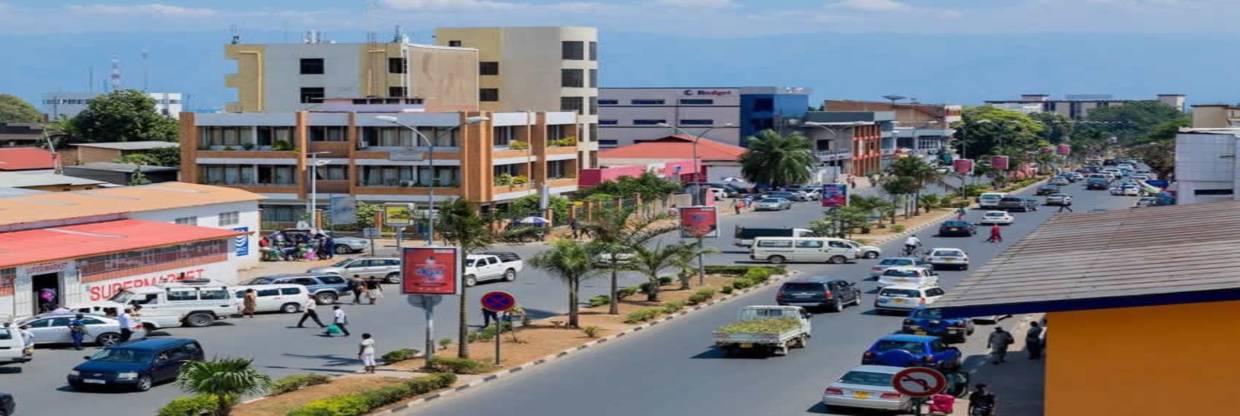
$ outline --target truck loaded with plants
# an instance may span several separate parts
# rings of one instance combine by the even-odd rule
[[[743,352],[754,352],[784,355],[793,347],[802,348],[806,346],[811,335],[810,315],[804,308],[793,306],[758,305],[745,307],[738,312],[738,319],[734,322],[717,328],[713,334],[715,346],[729,356]]]

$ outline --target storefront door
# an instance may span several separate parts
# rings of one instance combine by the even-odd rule
[[[31,293],[33,297],[33,307],[32,314],[37,314],[49,311],[53,309],[62,302],[63,289],[60,284],[60,273],[47,273],[32,276],[31,281]]]

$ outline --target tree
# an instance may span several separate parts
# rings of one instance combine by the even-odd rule
[[[813,152],[813,148],[808,140],[798,132],[782,135],[772,130],[763,130],[755,136],[748,139],[749,148],[741,157],[740,162],[743,176],[753,183],[781,186],[800,184],[809,181],[813,169],[820,163]]]
[[[156,109],[156,103],[154,99],[139,90],[120,90],[88,100],[87,108],[72,119],[71,123],[72,143],[143,141],[167,141],[174,142],[178,140],[178,125],[175,119],[160,114]]]
[[[653,302],[658,301],[660,274],[663,270],[677,266],[681,259],[688,255],[686,252],[692,252],[696,254],[694,244],[688,243],[675,243],[667,245],[657,243],[654,247],[640,246],[634,247],[634,258],[626,264],[625,268],[639,273],[646,277],[648,282],[647,301]]]
[[[1139,101],[1117,106],[1093,109],[1089,112],[1088,119],[1089,123],[1101,130],[1108,136],[1115,136],[1121,145],[1135,144],[1144,138],[1149,137],[1156,127],[1166,122],[1186,117],[1183,113],[1174,107],[1155,101]]]
[[[382,210],[383,205],[378,203],[369,203],[361,201],[356,202],[357,223],[357,227],[364,228],[370,228],[376,226],[374,219],[375,215]]]
[[[942,176],[935,167],[920,158],[914,157],[905,157],[896,160],[889,166],[887,170],[890,175],[897,177],[904,177],[909,178],[917,185],[910,193],[914,195],[911,200],[915,205],[920,202],[920,194],[923,187],[927,185],[941,182]],[[916,207],[914,207],[914,213],[916,213]]]
[[[1170,179],[1175,173],[1175,140],[1166,140],[1146,144],[1134,147],[1130,149],[1129,154],[1140,159],[1149,166],[1152,171],[1158,174],[1161,179]]]
[[[1011,155],[1032,149],[1043,129],[1043,125],[1024,113],[991,106],[979,106],[965,109],[962,114],[962,121],[954,125],[955,131],[953,138],[959,154],[972,158],[984,155]]]
[[[465,259],[467,255],[486,248],[494,241],[486,220],[480,217],[475,209],[469,201],[463,198],[459,198],[444,206],[438,207],[436,214],[438,219],[436,229],[444,240],[460,249],[461,255],[459,260],[461,270],[465,269]],[[461,285],[459,298],[458,333],[458,356],[462,358],[468,358],[468,352],[467,289],[466,285]]]
[[[810,228],[817,236],[828,236],[840,238],[848,238],[853,229],[864,227],[868,222],[869,211],[856,206],[847,206],[829,210],[825,212],[823,218],[810,222]]]
[[[180,164],[180,149],[177,147],[168,147],[149,150],[138,153],[133,153],[125,155],[117,160],[118,163],[128,163],[140,165],[161,166],[178,167]]]
[[[939,195],[935,194],[928,194],[924,195],[920,195],[918,198],[918,203],[919,207],[923,209],[926,213],[930,213],[931,210],[938,207],[941,200],[945,200],[948,198],[943,198]]]
[[[32,105],[18,97],[7,94],[0,94],[0,123],[37,123],[43,120],[42,114]]]
[[[581,228],[594,238],[589,247],[591,252],[598,255],[607,262],[607,268],[610,272],[610,295],[609,314],[618,314],[618,272],[621,268],[620,255],[631,253],[634,246],[643,245],[657,236],[677,229],[674,225],[659,226],[658,222],[667,219],[669,215],[642,216],[634,218],[635,208],[604,208],[596,220],[585,222]]]
[[[272,383],[271,378],[252,367],[252,360],[240,358],[216,358],[208,361],[189,361],[182,366],[176,382],[184,390],[190,393],[214,396],[217,400],[218,406],[214,414],[216,416],[228,416],[232,406],[240,396],[264,393]]]
[[[887,176],[881,183],[881,187],[887,194],[891,196],[891,202],[895,207],[899,207],[903,196],[912,194],[920,189],[920,185],[914,178],[903,176]],[[907,219],[910,215],[907,204],[906,203],[904,209],[904,214]],[[890,221],[894,225],[896,221],[893,214]]]
[[[1057,144],[1064,143],[1071,136],[1074,126],[1072,120],[1062,114],[1054,112],[1041,112],[1030,115],[1034,120],[1040,123],[1043,127],[1039,135],[1041,139],[1053,144]]]
[[[579,328],[579,294],[580,284],[583,279],[587,278],[592,266],[591,257],[585,244],[575,240],[561,239],[554,242],[549,248],[530,259],[531,265],[555,275],[566,283],[568,290],[568,301],[569,311],[568,328]]]

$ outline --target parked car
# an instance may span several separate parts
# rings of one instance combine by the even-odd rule
[[[318,304],[331,304],[336,302],[339,297],[350,293],[348,281],[337,274],[325,273],[311,273],[304,274],[275,275],[255,278],[248,282],[247,285],[292,284],[304,286],[309,296],[313,297]]]
[[[747,248],[752,246],[755,238],[762,237],[811,237],[815,236],[814,232],[810,230],[801,228],[774,227],[743,227],[738,225],[734,229],[734,245]]]
[[[948,346],[941,338],[932,336],[896,334],[882,337],[872,345],[863,353],[862,364],[885,365],[899,367],[929,367],[945,371],[956,370],[961,366],[962,354],[957,348]]]
[[[841,264],[857,258],[861,251],[845,240],[836,238],[816,237],[758,237],[750,249],[750,260],[765,261],[778,264],[790,261],[797,262],[823,262],[835,264]]]
[[[941,224],[939,228],[938,235],[940,237],[949,237],[958,236],[969,237],[976,234],[977,230],[975,225],[966,221],[950,220]]]
[[[1108,189],[1110,182],[1111,181],[1104,176],[1095,174],[1090,177],[1086,182],[1086,190],[1103,190]]]
[[[88,361],[78,365],[69,372],[67,380],[71,388],[78,390],[93,386],[104,387],[127,387],[137,391],[147,391],[157,383],[175,380],[182,366],[187,362],[204,360],[205,355],[201,346],[196,340],[185,338],[151,338],[107,347],[86,358]]]
[[[1067,174],[1070,175],[1070,180],[1074,182],[1080,181],[1085,179],[1084,173],[1080,172],[1072,172]]]
[[[854,284],[845,280],[824,276],[811,276],[782,283],[776,295],[776,301],[781,306],[785,305],[800,306],[808,308],[825,308],[837,312],[842,312],[847,305],[859,305],[861,301],[861,290]]]
[[[878,277],[886,270],[890,268],[901,267],[930,267],[930,264],[920,257],[891,257],[883,259],[873,266],[871,268],[871,277]]]
[[[505,260],[494,254],[467,255],[464,272],[464,285],[473,286],[480,282],[496,280],[512,281],[516,280],[517,274],[524,269],[524,262],[518,257]]]
[[[861,243],[853,240],[844,240],[858,250],[858,258],[871,259],[876,259],[882,255],[882,250],[879,246],[865,245]]]
[[[861,365],[850,370],[831,383],[824,390],[822,402],[832,414],[846,414],[851,412],[838,410],[835,408],[853,408],[892,411],[904,413],[911,411],[911,398],[896,391],[892,385],[892,377],[904,368],[900,367],[877,365]]]
[[[400,283],[400,259],[392,257],[360,257],[352,259],[343,260],[329,266],[312,268],[306,272],[313,274],[336,274],[346,278],[358,278],[362,279],[381,278],[387,283]]]
[[[781,198],[772,198],[768,197],[760,200],[754,203],[754,211],[770,211],[787,210],[791,209],[792,203],[789,199]]]
[[[370,240],[362,238],[346,236],[339,236],[329,231],[323,230],[316,230],[289,228],[280,231],[287,236],[290,236],[299,234],[311,238],[318,234],[330,235],[335,246],[333,250],[335,254],[347,254],[364,252],[370,250]]]
[[[908,284],[920,286],[933,285],[937,285],[939,281],[939,275],[933,271],[931,267],[895,267],[889,268],[882,272],[878,279],[877,286],[881,288],[899,284]]]
[[[806,195],[798,191],[774,191],[763,194],[764,199],[784,199],[793,202],[798,202],[805,201],[808,199]]]
[[[965,341],[967,336],[974,332],[974,325],[972,320],[967,318],[942,318],[941,311],[937,309],[929,309],[923,306],[919,306],[911,311],[907,318],[903,320],[901,332],[916,335],[928,335],[940,337],[946,341],[959,343]]]
[[[1135,203],[1135,207],[1155,206],[1158,205],[1157,198],[1155,197],[1142,197]]]
[[[994,192],[988,192],[980,194],[977,200],[980,208],[989,209],[999,208],[999,202],[1006,196],[1006,193]]]
[[[1023,212],[1036,211],[1038,203],[1035,200],[1021,196],[1009,196],[1001,199],[999,203],[999,208],[1008,211],[1018,211]]]
[[[790,349],[794,347],[804,348],[811,336],[811,316],[804,308],[793,306],[756,305],[742,308],[738,313],[736,322],[716,329],[712,334],[715,346],[723,351],[725,355],[733,355],[742,351],[763,351],[780,355],[787,355]],[[771,326],[774,331],[757,331],[742,327],[738,328],[737,324],[753,323],[755,321],[778,320],[793,319],[797,324],[790,327],[776,324]],[[745,326],[756,326],[749,324]]]
[[[1040,196],[1053,194],[1060,191],[1060,185],[1054,181],[1058,180],[1063,182],[1063,186],[1067,186],[1070,182],[1063,178],[1057,176],[1051,183],[1042,185],[1038,187],[1036,191],[1036,195]]]
[[[241,307],[240,300],[233,295],[233,287],[208,280],[190,280],[154,286],[134,287],[122,290],[106,301],[95,302],[69,307],[78,312],[114,316],[126,307],[141,305],[141,310],[138,317],[148,330],[178,326],[204,327],[239,313]]]
[[[987,225],[997,224],[1002,225],[1009,225],[1013,223],[1015,218],[1012,215],[1005,211],[986,211],[978,222],[978,224]]]
[[[1072,202],[1072,198],[1071,195],[1063,193],[1056,193],[1046,197],[1045,204],[1049,206],[1070,206]]]
[[[1140,187],[1134,184],[1126,184],[1121,187],[1121,194],[1124,196],[1139,196],[1141,192]]]
[[[25,354],[25,344],[21,335],[16,329],[0,326],[0,365],[25,363],[29,361],[30,357]]]
[[[255,312],[272,312],[295,313],[301,312],[302,306],[311,298],[310,293],[306,286],[294,283],[281,283],[277,284],[257,284],[237,287],[235,294],[237,298],[243,299],[247,290],[254,290],[257,298]]]
[[[18,321],[18,327],[30,331],[34,336],[33,341],[34,345],[67,344],[72,342],[72,338],[69,323],[75,318],[75,314],[45,314]],[[117,319],[103,315],[93,314],[83,314],[82,321],[85,327],[84,343],[105,346],[111,346],[121,341],[121,325]],[[134,319],[129,329],[133,332],[130,339],[138,339],[146,337],[147,333],[140,320]]]
[[[880,313],[889,312],[907,312],[917,307],[931,304],[946,293],[938,285],[896,284],[880,288],[874,303],[875,311]]]
[[[926,257],[926,261],[930,263],[934,269],[950,268],[954,268],[958,270],[968,270],[969,264],[969,257],[963,250],[956,248],[933,248]]]

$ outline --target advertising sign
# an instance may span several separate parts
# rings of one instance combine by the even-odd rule
[[[1062,156],[1066,156],[1070,155],[1071,151],[1071,149],[1070,145],[1066,144],[1061,144],[1057,145],[1057,153]]]
[[[413,209],[412,204],[388,204],[383,207],[384,220],[383,222],[385,226],[400,227],[412,225],[413,215]]]
[[[679,208],[679,212],[681,221],[681,238],[718,238],[717,208],[712,206],[692,206]]]
[[[401,256],[402,294],[411,295],[454,295],[459,294],[461,283],[461,274],[459,256],[459,249],[455,247],[412,247],[403,249]]]
[[[1009,156],[993,156],[991,160],[991,166],[996,169],[1003,170],[1007,170],[1009,167]]]
[[[848,184],[824,184],[822,190],[821,207],[836,208],[847,206],[849,201]]]
[[[971,159],[958,159],[953,162],[953,167],[955,171],[959,174],[964,175],[972,175],[974,167],[974,161]]]
[[[346,195],[338,195],[330,198],[329,202],[329,217],[332,225],[349,225],[357,223],[356,199],[352,196]]]
[[[244,234],[234,237],[233,246],[235,256],[240,257],[247,256],[249,253],[249,237],[248,227],[238,227],[233,229],[233,231],[244,233]]]

